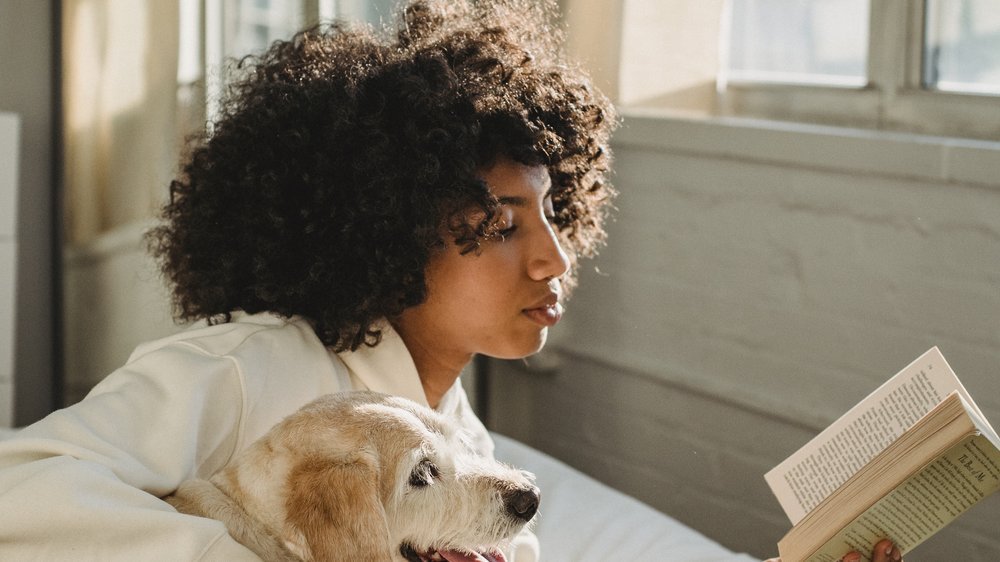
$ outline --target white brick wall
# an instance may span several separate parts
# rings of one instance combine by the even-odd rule
[[[823,128],[728,121],[709,122],[631,115],[616,138],[616,184],[621,191],[607,249],[585,272],[562,324],[553,331],[551,349],[561,355],[561,367],[551,375],[521,374],[519,365],[504,365],[494,379],[493,419],[499,429],[550,452],[669,513],[733,549],[769,557],[788,525],[761,475],[927,348],[938,345],[990,419],[1000,425],[1000,164],[1000,145]],[[996,560],[1000,542],[992,528],[1000,517],[1000,497],[995,497],[907,557],[908,562],[935,560]]]

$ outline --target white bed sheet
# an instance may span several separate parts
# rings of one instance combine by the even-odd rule
[[[701,534],[664,514],[602,483],[543,453],[505,436],[493,433],[497,459],[535,473],[542,498],[538,519],[534,530],[540,542],[543,562],[621,562],[644,561],[712,562],[743,562],[760,560],[747,555],[732,552]]]

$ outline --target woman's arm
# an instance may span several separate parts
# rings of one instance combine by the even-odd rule
[[[240,372],[231,358],[210,355],[186,343],[175,343],[150,352],[113,373],[79,404],[56,412],[0,444],[0,558],[12,560],[45,559],[143,560],[256,559],[251,553],[230,538],[221,523],[179,514],[158,498],[172,491],[184,478],[211,473],[227,461],[238,442],[244,406]]]

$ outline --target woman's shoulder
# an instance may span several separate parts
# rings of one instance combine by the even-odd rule
[[[330,353],[315,334],[309,322],[299,317],[282,317],[271,314],[251,314],[234,314],[230,322],[212,325],[200,323],[176,334],[140,345],[133,353],[126,365],[171,363],[177,365],[198,365],[202,371],[225,370],[236,377],[248,404],[252,406],[263,399],[280,402],[286,399],[293,405],[301,405],[303,399],[311,399],[322,393],[343,390],[346,369],[337,361],[333,361]]]
[[[321,395],[350,389],[347,372],[317,337],[308,321],[299,317],[282,317],[271,314],[241,314],[234,314],[230,322],[212,325],[200,323],[176,334],[140,345],[128,362],[137,366],[124,371],[148,371],[141,366],[157,365],[151,375],[189,381],[191,386],[211,384],[208,378],[225,379],[230,391],[237,393],[243,412],[244,440],[252,441],[285,416]],[[176,370],[186,368],[196,372],[178,374]]]
[[[315,334],[307,320],[300,317],[284,317],[270,313],[247,314],[236,311],[229,322],[214,324],[200,321],[177,333],[141,344],[133,351],[128,362],[132,362],[148,354],[169,346],[184,346],[197,350],[203,354],[222,357],[240,355],[260,350],[286,350],[290,353],[313,355],[326,353],[326,349]]]

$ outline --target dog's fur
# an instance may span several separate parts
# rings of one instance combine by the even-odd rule
[[[345,560],[386,561],[440,559],[436,553],[484,553],[489,560],[504,560],[496,552],[532,518],[538,505],[538,491],[529,474],[477,454],[461,430],[438,413],[401,398],[365,391],[329,395],[312,402],[284,420],[208,480],[188,480],[166,499],[180,512],[222,520],[233,537],[266,560]]]

